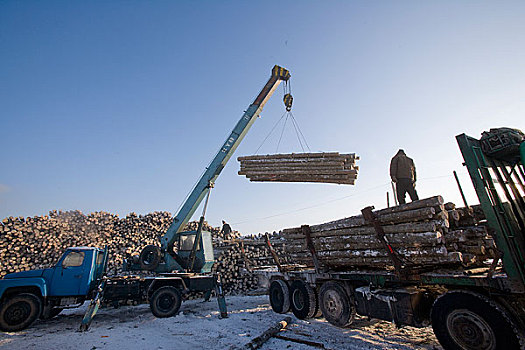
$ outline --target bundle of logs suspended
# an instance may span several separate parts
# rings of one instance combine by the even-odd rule
[[[442,267],[444,265],[459,265],[470,266],[494,257],[495,244],[483,225],[458,227],[461,216],[456,208],[447,210],[440,195],[410,203],[375,211],[375,219],[382,227],[386,238],[402,261],[410,265]],[[393,265],[393,261],[373,226],[361,215],[312,226],[283,229],[282,234],[286,241],[287,251],[294,260],[310,266],[314,265],[313,255],[308,247],[305,230],[309,231],[317,259],[323,267],[340,269],[356,267],[369,268],[388,268]],[[454,222],[454,229],[450,228],[450,221]],[[467,215],[470,223],[471,216]]]
[[[302,182],[330,183],[341,184],[347,184],[354,185],[357,178],[358,168],[355,161],[360,158],[354,154],[340,154],[336,152],[328,153],[310,153],[262,155],[239,157],[240,167],[239,175],[244,175],[252,181]]]

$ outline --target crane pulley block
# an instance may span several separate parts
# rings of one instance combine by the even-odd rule
[[[290,72],[286,69],[277,65],[275,65],[272,70],[272,76],[277,78],[280,80],[284,81],[288,81],[289,80],[291,76]]]
[[[284,95],[283,100],[284,103],[286,108],[286,111],[290,112],[292,107],[293,101],[293,96],[289,93],[288,93]]]

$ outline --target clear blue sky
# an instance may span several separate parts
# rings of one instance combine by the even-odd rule
[[[475,136],[492,127],[506,126],[525,129],[525,3],[521,1],[146,1],[10,1],[0,1],[0,217],[42,215],[53,209],[114,212],[122,215],[163,210],[175,212],[230,131],[266,81],[275,63],[290,69],[295,103],[293,111],[313,151],[354,152],[361,156],[359,177],[355,186],[317,184],[253,183],[238,175],[237,155],[252,155],[284,111],[281,88],[276,92],[219,178],[213,191],[207,218],[215,226],[224,218],[243,233],[256,233],[304,224],[312,224],[357,214],[364,206],[384,207],[390,186],[388,170],[390,158],[402,147],[415,160],[419,179],[417,187],[421,198],[441,193],[447,201],[461,202],[451,171],[458,170],[471,203],[476,202],[454,136],[462,132]],[[279,152],[302,151],[291,129],[288,125]],[[274,154],[278,137],[271,137],[259,152]]]

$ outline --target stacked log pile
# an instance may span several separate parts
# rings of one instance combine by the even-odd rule
[[[97,212],[86,215],[79,211],[52,211],[46,216],[5,218],[0,224],[0,278],[8,273],[54,266],[67,247],[84,246],[93,246],[102,248],[107,245],[110,251],[109,274],[120,274],[124,258],[129,254],[138,254],[145,245],[157,244],[172,222],[173,216],[167,212],[156,212],[145,215],[131,213],[122,218],[108,212]],[[257,266],[274,264],[271,256],[265,247],[263,237],[253,237],[243,240],[238,231],[234,231],[226,236],[222,235],[220,228],[211,226],[205,221],[203,229],[212,233],[216,254],[217,263],[214,268],[215,273],[220,271],[227,293],[241,292],[257,287],[256,279],[249,269]],[[184,230],[196,230],[198,222],[190,222]],[[276,240],[276,249],[278,253],[284,253],[283,244]],[[241,249],[241,242],[243,242],[244,254]]]
[[[474,217],[462,209],[457,209],[449,204],[445,207],[441,195],[402,205],[375,211],[376,218],[385,232],[386,237],[392,246],[407,264],[440,267],[447,265],[458,265],[469,266],[482,263],[487,259],[494,256],[495,246],[494,241],[487,234],[486,226],[480,225],[472,225]],[[390,268],[393,264],[383,244],[377,237],[375,229],[367,223],[363,216],[360,215],[309,227],[311,237],[320,264],[327,268]],[[287,250],[292,258],[301,263],[313,266],[313,260],[306,243],[306,239],[302,226],[283,230],[282,234],[287,243]],[[458,226],[463,222],[465,226]]]
[[[203,230],[211,233],[214,242],[220,242],[226,240],[232,240],[240,238],[241,236],[240,232],[233,230],[229,233],[225,234],[226,233],[221,232],[221,228],[217,227],[214,227],[210,225],[205,221],[203,225]],[[198,228],[198,221],[194,221],[188,223],[185,228],[185,230],[191,230],[196,231]]]
[[[262,155],[239,157],[240,167],[239,175],[244,175],[252,181],[302,182],[332,183],[339,184],[347,184],[354,185],[357,178],[358,168],[355,163],[360,158],[353,154],[340,154],[336,152],[329,153],[313,153]]]
[[[212,271],[220,274],[223,282],[224,290],[229,293],[240,292],[258,288],[258,279],[256,275],[252,273],[252,269],[263,266],[276,265],[269,251],[263,238],[258,239],[239,239],[232,241],[224,241],[215,245],[217,261]],[[287,262],[284,243],[281,239],[271,240],[273,248],[280,257],[280,261]]]
[[[111,253],[111,258],[108,265],[110,272],[118,272],[126,255],[139,251],[145,245],[157,243],[162,232],[166,230],[171,222],[171,215],[166,212],[157,212],[145,215],[139,215],[132,213],[123,218],[106,212],[97,212],[85,215],[78,211],[63,212],[59,211],[51,211],[48,216],[27,217],[13,217],[5,218],[0,225],[0,277],[10,272],[17,272],[29,269],[48,267],[56,263],[67,247],[92,246],[104,248],[107,244]]]
[[[442,196],[437,196],[373,212],[385,231],[386,237],[393,247],[407,260],[415,264],[429,265],[457,263],[461,263],[461,253],[448,253],[443,238],[443,233],[448,227],[448,214],[444,207]],[[360,215],[310,227],[312,240],[321,264],[328,268],[365,267],[382,267],[390,265],[391,261],[386,250],[378,239],[374,228],[368,225],[362,215]],[[288,241],[287,250],[299,262],[312,265],[312,260],[307,247],[305,236],[301,227],[283,230],[283,237]]]
[[[456,208],[453,203],[448,203],[444,206],[448,210],[449,216],[450,228],[446,231],[445,236],[446,247],[450,251],[458,251],[462,253],[463,259],[463,264],[467,266],[478,266],[483,265],[486,260],[495,258],[497,254],[497,248],[494,240],[490,235],[483,212],[479,205],[466,208]]]

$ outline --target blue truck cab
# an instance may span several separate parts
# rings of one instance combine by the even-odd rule
[[[47,319],[56,316],[65,308],[77,307],[90,297],[105,273],[108,257],[108,248],[103,249],[92,247],[71,247],[66,250],[55,266],[49,268],[18,272],[9,274],[0,280],[0,330],[5,331],[17,331],[25,328],[32,324],[37,318]]]

